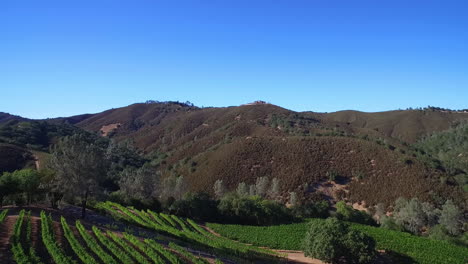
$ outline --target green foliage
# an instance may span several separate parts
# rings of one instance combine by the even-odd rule
[[[31,213],[32,212],[28,211],[26,221],[27,228],[26,235],[26,239],[25,244],[28,248],[29,245],[29,257],[32,263],[41,264],[43,264],[42,263],[38,255],[37,254],[35,249],[32,243],[32,228]]]
[[[34,194],[38,189],[40,185],[41,181],[40,175],[38,171],[31,169],[22,169],[24,170],[20,170],[13,172],[13,177],[17,178],[16,179],[19,184],[19,191],[24,192],[26,195],[26,200],[28,205],[31,201]]]
[[[152,249],[156,251],[160,254],[171,264],[179,264],[183,263],[177,256],[166,249],[155,241],[150,239],[145,239],[144,242],[148,244]]]
[[[448,233],[455,236],[460,234],[462,225],[461,224],[462,215],[461,212],[456,205],[455,206],[451,200],[447,200],[445,204],[442,206],[442,210],[441,210],[439,219],[439,223],[444,226]]]
[[[1,224],[6,217],[8,212],[8,209],[4,209],[6,210],[2,210],[0,214],[0,222]]]
[[[379,220],[380,222],[380,227],[383,228],[391,230],[402,231],[404,231],[404,228],[397,224],[394,218],[386,215],[382,215]]]
[[[75,253],[83,263],[88,264],[92,264],[96,263],[96,261],[92,256],[88,254],[87,249],[83,247],[80,243],[76,238],[73,233],[66,221],[64,217],[62,215],[61,219],[61,223],[64,233],[64,235],[71,247]]]
[[[394,210],[394,217],[397,224],[401,226],[406,230],[414,234],[419,234],[422,228],[427,225],[427,215],[423,209],[423,205],[417,198],[413,198],[408,201],[403,198],[399,198],[396,202]]]
[[[23,222],[25,214],[25,210],[24,209],[20,211],[18,218],[15,224],[12,239],[12,248],[11,248],[15,262],[19,264],[23,264],[34,263],[33,261],[24,249],[21,243],[21,232],[23,224]]]
[[[59,246],[53,232],[52,225],[52,221],[50,216],[46,216],[45,212],[41,210],[41,228],[42,240],[50,255],[56,264],[76,264],[76,262],[66,255]]]
[[[128,263],[130,264],[135,263],[129,255],[110,239],[103,234],[96,226],[93,226],[92,229],[96,237],[100,242],[102,244],[115,256],[121,261],[124,263]]]
[[[341,201],[336,204],[336,217],[341,220],[346,221],[359,223],[369,225],[376,225],[376,222],[374,221],[370,215],[362,211],[357,210],[348,205],[343,201]]]
[[[189,193],[183,198],[185,199],[175,201],[170,207],[169,210],[171,213],[182,217],[186,217],[202,221],[215,221],[219,219],[219,215],[217,207],[217,202],[211,199],[209,195],[205,193]]]
[[[99,139],[85,134],[76,134],[61,139],[53,148],[51,160],[51,165],[55,172],[56,189],[70,197],[77,197],[82,204],[82,217],[85,217],[85,210],[88,198],[98,193],[100,183],[104,181],[106,177],[106,170],[108,163],[105,157],[105,151],[104,147],[100,145]]]
[[[288,222],[293,220],[291,213],[287,208],[277,202],[263,199],[257,196],[245,197],[233,193],[225,196],[220,202],[218,206],[219,211],[222,216],[224,221],[228,222],[237,223],[263,225]]]
[[[137,251],[129,244],[121,238],[116,235],[112,232],[111,231],[107,231],[107,235],[118,245],[123,249],[123,251],[136,260],[137,260],[138,263],[143,264],[150,264],[150,261],[144,256],[139,252]],[[131,237],[127,235],[127,239]]]
[[[196,256],[190,252],[186,249],[172,242],[170,242],[169,245],[169,247],[175,250],[187,259],[192,263],[197,264],[205,264],[210,263],[205,260],[201,258]]]
[[[369,263],[373,258],[375,254],[375,242],[373,239],[359,231],[354,230],[350,230],[348,225],[334,218],[329,218],[322,222],[311,222],[305,237],[303,247],[305,255],[322,260],[326,262],[337,263],[344,258],[347,263]]]
[[[444,241],[439,241],[412,235],[408,233],[391,230],[365,225],[350,223],[351,229],[359,230],[371,237],[376,241],[376,248],[379,250],[384,250],[390,253],[390,257],[395,257],[395,263],[445,264],[465,264],[468,259],[468,249],[465,247],[457,246]],[[278,249],[297,250],[301,250],[302,246],[301,242],[308,229],[308,222],[299,223],[284,225],[262,226],[228,225],[208,223],[208,227],[226,237],[246,243]],[[319,219],[311,219],[310,221],[322,222],[325,220]]]
[[[5,172],[0,177],[0,206],[4,205],[3,204],[3,201],[6,196],[17,193],[19,190],[19,183],[18,178],[13,175],[13,173]]]
[[[33,149],[47,151],[50,144],[59,137],[71,135],[81,130],[80,129],[71,125],[63,123],[54,123],[43,121],[17,121],[13,120],[2,124],[0,124],[0,142],[29,147]]]
[[[107,202],[98,204],[99,208],[108,212],[116,218],[154,230],[163,234],[178,238],[191,244],[202,246],[204,249],[217,254],[223,254],[250,259],[264,258],[274,259],[276,255],[274,252],[249,246],[248,245],[240,244],[224,238],[215,236],[207,232],[200,231],[201,227],[194,227],[195,223],[183,220],[175,216],[166,215],[162,213],[158,214],[150,211],[146,212],[136,210],[124,207],[118,204]]]
[[[468,173],[468,124],[463,124],[446,131],[439,132],[425,138],[416,144],[416,146],[425,152],[441,160],[445,168],[451,173],[457,173],[458,170],[462,170]]]
[[[291,209],[294,216],[300,218],[325,218],[329,216],[329,211],[328,213],[329,206],[327,201],[321,201],[317,202],[311,202],[294,206]]]
[[[155,263],[164,263],[164,260],[159,255],[157,251],[153,249],[150,245],[139,240],[138,238],[127,233],[124,233],[124,238],[134,245],[138,250],[142,252],[147,256]],[[146,260],[147,259],[143,259],[143,264]],[[139,255],[140,256],[142,256],[138,258],[140,258],[143,256]]]
[[[119,192],[123,195],[126,203],[129,203],[131,199],[136,199],[142,201],[148,201],[154,199],[156,196],[156,191],[159,183],[160,177],[159,173],[152,167],[148,164],[146,164],[139,168],[128,167],[120,173],[119,188],[120,188]]]
[[[104,263],[113,264],[117,264],[118,262],[102,248],[98,242],[93,238],[79,221],[76,221],[76,228],[90,250],[91,249]]]

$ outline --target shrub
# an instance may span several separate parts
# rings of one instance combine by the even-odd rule
[[[439,223],[445,227],[449,234],[453,235],[455,236],[460,234],[461,224],[461,213],[457,206],[453,204],[452,200],[447,200],[445,204],[442,207],[441,214],[439,219]]]
[[[377,225],[375,221],[371,216],[366,213],[365,212],[354,209],[343,201],[341,201],[336,204],[336,217],[341,220],[359,223],[363,224],[376,226]]]
[[[391,230],[402,231],[404,231],[403,228],[396,223],[393,217],[390,217],[386,215],[382,215],[380,219],[380,227]]]
[[[277,202],[263,199],[259,196],[243,197],[236,194],[228,194],[219,202],[218,208],[222,218],[227,222],[244,224],[263,225],[280,223],[291,222],[293,218],[290,210],[283,205]]]
[[[329,216],[328,208],[329,206],[327,202],[325,201],[321,201],[319,202],[312,203],[308,203],[301,205],[297,205],[291,208],[292,212],[295,217],[304,218],[325,218]]]
[[[181,200],[175,201],[169,208],[170,212],[179,216],[191,218],[196,220],[209,221],[216,221],[219,219],[219,215],[217,207],[217,202],[211,199],[209,195],[205,193],[189,193]]]
[[[349,225],[342,222],[334,218],[329,218],[322,222],[311,222],[304,241],[303,248],[305,255],[325,261],[325,262],[336,263],[344,259],[348,263],[369,263],[375,255],[375,242],[372,238],[357,230],[350,230]]]

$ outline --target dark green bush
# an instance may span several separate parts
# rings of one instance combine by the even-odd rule
[[[262,225],[285,223],[292,222],[294,219],[290,210],[283,205],[277,202],[263,199],[257,196],[245,197],[233,193],[227,195],[222,198],[218,206],[219,211],[224,222],[241,224]]]
[[[329,216],[329,214],[328,210],[329,206],[327,202],[325,201],[321,201],[319,202],[302,204],[292,207],[291,209],[294,216],[300,218],[325,218]]]
[[[329,218],[322,222],[311,222],[309,229],[304,240],[303,249],[306,256],[316,258],[326,262],[337,263],[344,261],[347,263],[368,263],[375,257],[375,243],[374,239],[360,231],[350,229],[348,224],[341,222],[335,218]]]
[[[343,201],[341,201],[336,204],[336,217],[341,220],[364,224],[366,225],[377,226],[377,224],[373,218],[368,214],[365,212],[354,209]]]

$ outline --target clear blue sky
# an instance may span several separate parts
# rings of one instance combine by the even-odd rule
[[[468,1],[393,0],[371,1],[350,0],[264,1],[246,0],[153,1],[133,0],[124,1],[112,0],[41,1],[5,0],[0,2],[0,111],[36,118],[63,116],[100,111],[150,99],[190,101],[199,106],[231,106],[258,100],[264,100],[297,111],[310,110],[324,112],[348,109],[375,111],[431,105],[457,109],[468,108]]]

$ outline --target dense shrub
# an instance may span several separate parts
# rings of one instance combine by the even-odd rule
[[[263,199],[257,196],[244,197],[233,193],[225,196],[220,202],[218,206],[219,211],[225,222],[243,224],[264,225],[291,222],[293,218],[290,210],[283,205],[277,202]]]
[[[186,217],[197,220],[206,221],[216,221],[219,219],[219,215],[216,201],[211,199],[209,195],[205,193],[189,193],[183,198],[185,199],[175,201],[169,208],[170,214],[175,214],[179,216]]]
[[[325,201],[319,201],[321,202],[311,203],[307,203],[299,205],[293,206],[291,209],[294,216],[300,218],[325,218],[329,216],[329,214],[328,210],[329,206],[327,202]]]
[[[326,262],[337,263],[344,260],[348,263],[368,263],[375,257],[375,240],[359,231],[350,229],[348,224],[346,224],[334,218],[329,218],[322,222],[311,222],[310,226],[305,238],[303,247],[305,255],[308,256],[319,259]]]
[[[374,219],[368,214],[362,211],[357,210],[346,204],[344,201],[341,201],[336,204],[336,217],[341,220],[359,223],[369,225],[375,226],[377,225]]]

